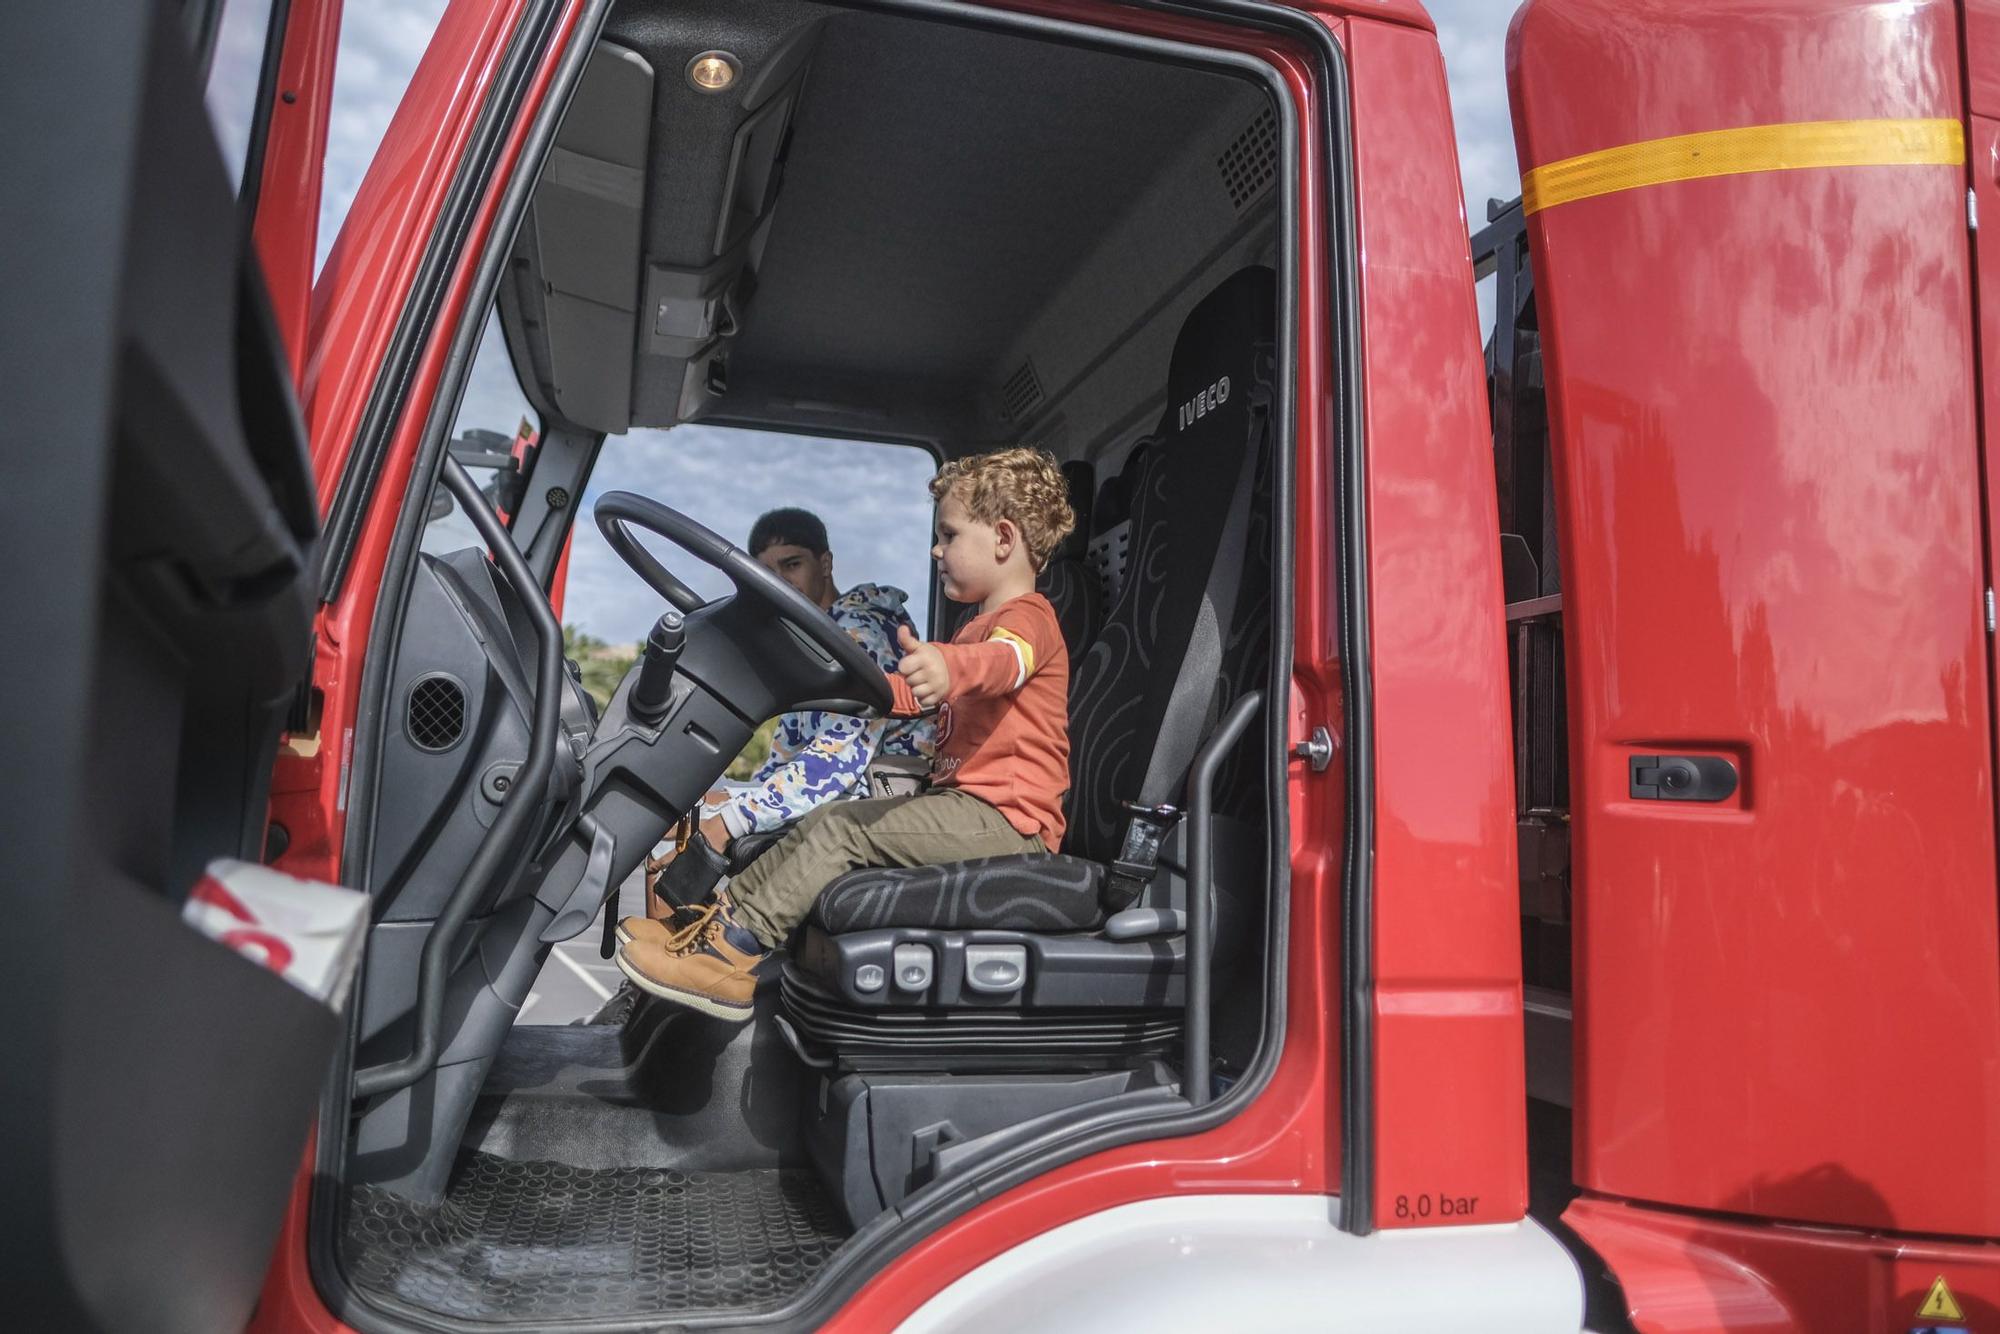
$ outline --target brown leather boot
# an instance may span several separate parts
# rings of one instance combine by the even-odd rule
[[[616,938],[621,946],[629,944],[636,940],[644,940],[663,945],[686,929],[692,920],[706,911],[707,905],[685,906],[662,902],[659,916],[628,916],[620,919],[615,929]],[[727,889],[717,891],[715,900],[727,902]]]
[[[746,928],[737,923],[725,898],[700,909],[688,923],[662,942],[638,937],[620,949],[616,962],[623,973],[647,993],[726,1021],[743,1022],[752,1018],[757,968],[770,954]]]
[[[628,916],[620,919],[614,931],[618,943],[622,946],[631,944],[634,940],[644,940],[663,944],[675,931],[679,923],[672,917],[666,920],[648,916]],[[667,912],[680,916],[694,910],[669,907]]]

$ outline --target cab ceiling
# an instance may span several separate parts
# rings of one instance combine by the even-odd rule
[[[1038,329],[1060,324],[1056,342],[1108,346],[1159,298],[1187,257],[1224,247],[1245,208],[1216,178],[1215,148],[1228,148],[1266,105],[1260,89],[1211,73],[942,23],[779,0],[668,5],[642,0],[614,11],[604,40],[638,54],[654,72],[633,300],[629,425],[662,426],[693,418],[970,441],[1004,438],[1021,428],[1021,403],[1008,390],[1025,360],[1064,361],[1055,350],[1037,358]],[[562,234],[551,213],[525,234],[515,261],[520,290],[502,309],[523,380],[554,375],[532,290],[550,247],[590,246],[592,237]],[[789,139],[761,222],[736,238],[725,199],[740,198],[743,125],[783,97],[791,98]],[[648,324],[666,308],[661,292],[720,292],[713,336],[662,340]],[[718,48],[737,56],[744,72],[728,95],[696,93],[683,74],[693,57]],[[1201,187],[1179,201],[1159,185],[1192,161]],[[1052,396],[1067,372],[1042,365],[1040,393]],[[1079,281],[1135,290],[1069,293]],[[1149,206],[1160,218],[1135,229],[1133,213]]]

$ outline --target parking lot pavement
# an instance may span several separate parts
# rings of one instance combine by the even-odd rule
[[[613,961],[600,957],[601,919],[581,934],[553,948],[516,1020],[517,1024],[560,1025],[589,1017],[616,992],[624,978]],[[635,871],[620,887],[609,908],[619,916],[643,913],[643,869]]]

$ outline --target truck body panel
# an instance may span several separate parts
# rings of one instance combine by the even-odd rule
[[[1563,552],[1575,832],[1576,1182],[1586,1190],[1666,1205],[1849,1227],[1974,1236],[2000,1233],[2000,1125],[1979,1112],[2000,1096],[2000,1027],[1984,556],[1965,181],[1956,141],[1961,106],[1957,15],[1949,4],[1765,4],[1755,8],[1535,0],[1515,20],[1508,59],[1544,345]],[[1661,800],[1641,787],[1643,761],[1674,754],[1729,761],[1736,790],[1715,801]],[[1595,181],[1557,164],[1590,153]],[[1729,136],[1676,147],[1670,137],[1719,131]]]
[[[1356,106],[1355,166],[1362,251],[1361,329],[1368,445],[1367,486],[1376,772],[1372,1023],[1376,1047],[1372,1099],[1377,1177],[1371,1222],[1388,1228],[1511,1221],[1526,1208],[1521,988],[1506,658],[1490,434],[1484,406],[1470,256],[1441,54],[1433,37],[1406,27],[1356,20],[1346,25]]]

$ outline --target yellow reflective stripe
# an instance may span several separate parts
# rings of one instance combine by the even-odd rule
[[[1008,643],[1015,649],[1019,662],[1019,674],[1013,688],[1019,689],[1034,672],[1034,651],[1032,645],[1021,636],[1003,627],[996,626],[989,635],[989,641],[1000,640]]]
[[[1523,210],[1526,214],[1576,200],[1679,180],[1801,168],[1876,165],[1961,165],[1965,159],[1961,123],[1953,119],[1870,119],[1765,125],[1668,137],[1580,155],[1532,169],[1522,177]]]

